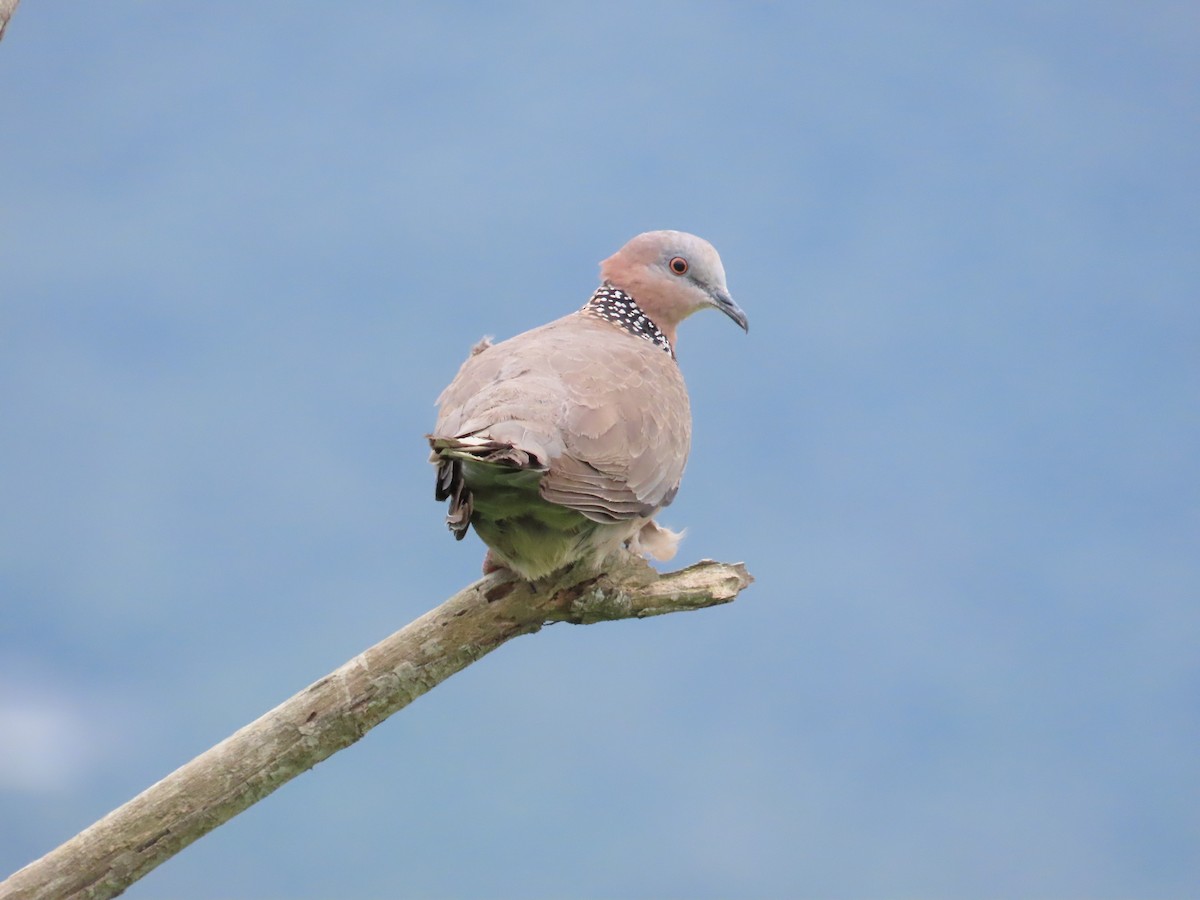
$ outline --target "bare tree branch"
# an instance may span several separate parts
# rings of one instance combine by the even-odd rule
[[[16,8],[20,0],[0,0],[0,39],[2,39],[8,22]]]
[[[0,882],[0,900],[56,900],[112,897],[187,846],[309,768],[358,740],[370,729],[442,681],[510,639],[537,631],[548,622],[590,623],[696,609],[728,602],[753,581],[743,566],[706,561],[661,577],[640,559],[628,557],[601,576],[585,578],[572,573],[532,586],[501,572],[486,576],[199,756],[51,852]]]

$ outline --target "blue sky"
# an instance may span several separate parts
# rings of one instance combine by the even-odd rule
[[[597,262],[641,230],[679,227],[716,244],[751,333],[709,314],[684,324],[678,349],[695,416],[693,457],[666,525],[690,529],[679,559],[745,560],[758,582],[733,605],[699,613],[584,628],[557,626],[504,647],[147,876],[128,897],[533,897],[1190,896],[1200,872],[1200,336],[1200,15],[1187,3],[483,5],[43,4],[27,0],[0,43],[0,590],[0,870],[14,870],[476,577],[483,549],[444,531],[423,443],[437,394],[481,334],[505,337],[575,309],[595,287]]]

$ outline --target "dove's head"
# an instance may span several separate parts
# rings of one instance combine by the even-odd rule
[[[723,266],[715,248],[705,240],[684,232],[664,230],[643,233],[632,239],[613,255],[601,263],[601,279],[629,293],[674,345],[676,327],[685,318],[698,310],[711,307],[722,311],[744,329],[748,331],[748,318],[728,293]]]

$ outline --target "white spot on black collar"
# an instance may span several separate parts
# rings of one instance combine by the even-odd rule
[[[583,309],[599,317],[617,324],[632,334],[647,339],[670,355],[674,356],[670,342],[654,321],[643,311],[631,295],[608,283],[603,283],[593,294]]]

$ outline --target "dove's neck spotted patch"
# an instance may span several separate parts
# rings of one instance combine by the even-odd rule
[[[630,333],[648,340],[673,357],[673,350],[667,337],[640,307],[632,296],[611,284],[603,283],[594,293],[583,309],[600,318],[616,323]]]

